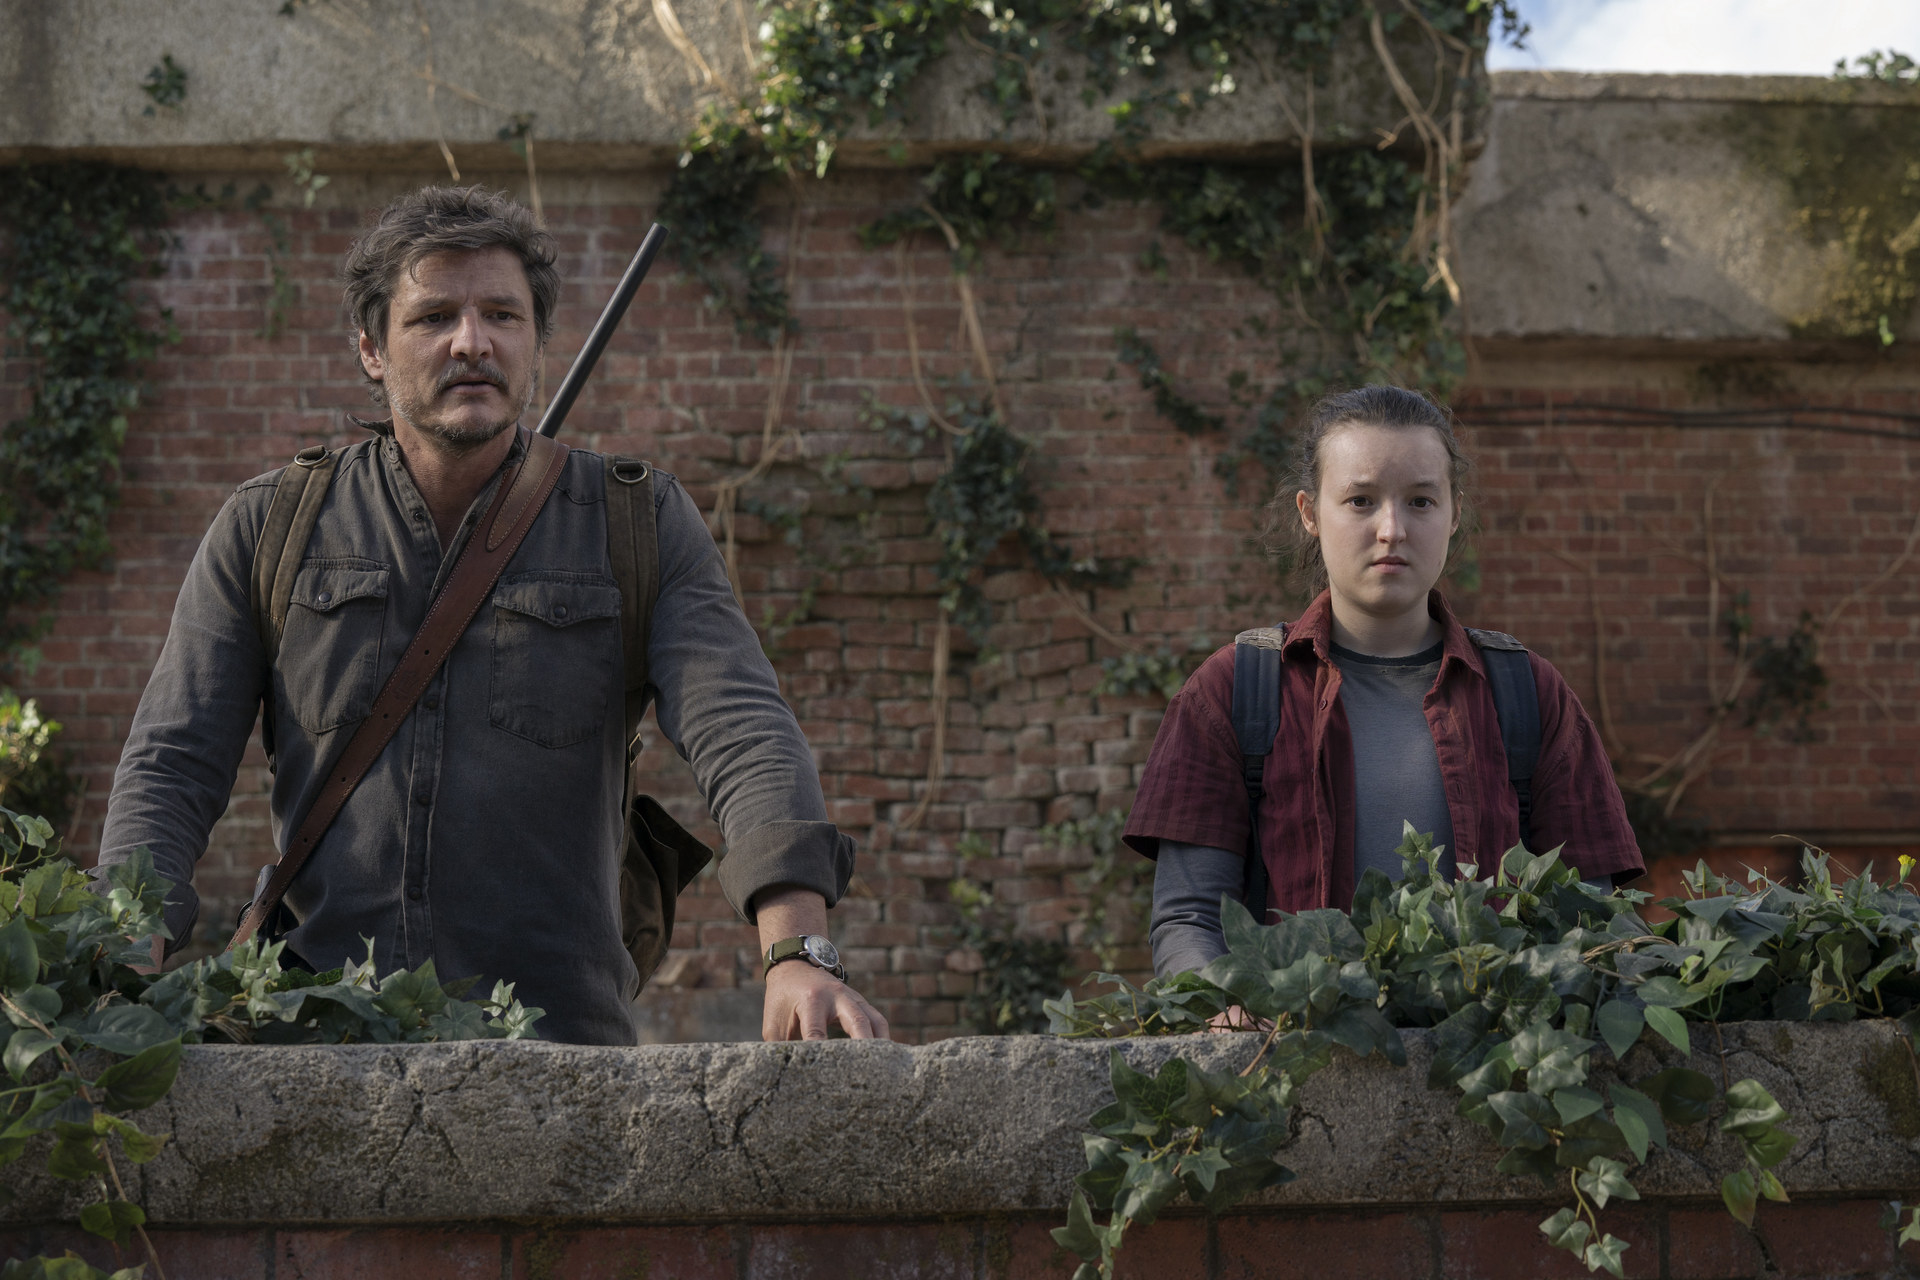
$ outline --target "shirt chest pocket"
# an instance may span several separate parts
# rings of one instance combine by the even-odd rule
[[[388,568],[374,561],[341,558],[306,560],[297,572],[274,676],[282,704],[304,730],[316,735],[365,718],[370,713],[381,675],[381,660],[388,596]]]
[[[617,584],[605,576],[554,572],[529,572],[503,580],[492,595],[494,626],[489,715],[492,726],[548,748],[566,747],[597,736],[603,730],[621,670],[620,593]]]

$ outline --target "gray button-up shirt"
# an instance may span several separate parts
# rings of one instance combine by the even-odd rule
[[[381,972],[433,960],[443,980],[472,975],[515,982],[518,998],[548,1010],[539,1032],[562,1042],[633,1044],[637,972],[621,941],[618,881],[624,843],[625,756],[619,590],[608,558],[603,459],[578,450],[492,594],[290,888],[291,949],[321,970],[363,956],[370,936]],[[277,663],[268,668],[249,592],[255,550],[279,472],[243,483],[215,519],[188,571],[159,662],[143,695],[115,777],[99,862],[112,865],[143,844],[177,887],[168,898],[167,923],[182,939],[199,912],[191,873],[227,803],[262,698],[269,699],[276,769],[271,800],[274,840],[281,851],[421,621],[502,477],[480,493],[446,551],[392,438],[388,433],[346,449],[299,569]],[[745,913],[758,890],[798,885],[836,902],[852,871],[853,843],[828,822],[815,764],[694,504],[671,476],[655,471],[660,583],[649,643],[651,690],[661,731],[687,760],[727,839],[717,876],[730,902]]]

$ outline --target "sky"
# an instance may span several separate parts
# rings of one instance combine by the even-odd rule
[[[1837,59],[1852,59],[1873,49],[1895,49],[1920,59],[1920,0],[1517,0],[1519,11],[1532,28],[1524,49],[1497,47],[1489,52],[1488,65],[1493,69],[1829,75]]]

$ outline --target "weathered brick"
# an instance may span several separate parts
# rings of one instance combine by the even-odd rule
[[[572,1231],[542,1231],[515,1236],[512,1243],[515,1280],[624,1280],[643,1275],[651,1280],[735,1280],[735,1255],[731,1233],[724,1228],[658,1227],[625,1228],[598,1227]]]

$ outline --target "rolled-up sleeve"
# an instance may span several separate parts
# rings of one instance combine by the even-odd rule
[[[177,600],[162,653],[143,693],[119,761],[102,833],[99,866],[122,864],[142,845],[150,850],[157,870],[174,884],[166,899],[165,918],[174,936],[169,953],[183,944],[200,910],[191,879],[215,823],[225,812],[265,686],[265,654],[252,617],[250,586],[253,552],[272,492],[271,480],[249,482],[232,496],[215,519],[191,563]]]
[[[843,895],[853,870],[854,842],[829,821],[815,761],[755,633],[734,596],[719,551],[691,499],[671,476],[656,473],[660,586],[649,638],[649,672],[660,730],[692,767],[695,780],[722,830],[726,845],[717,874],[726,899],[751,922],[754,895],[773,887],[798,887],[819,892],[830,907]]]

